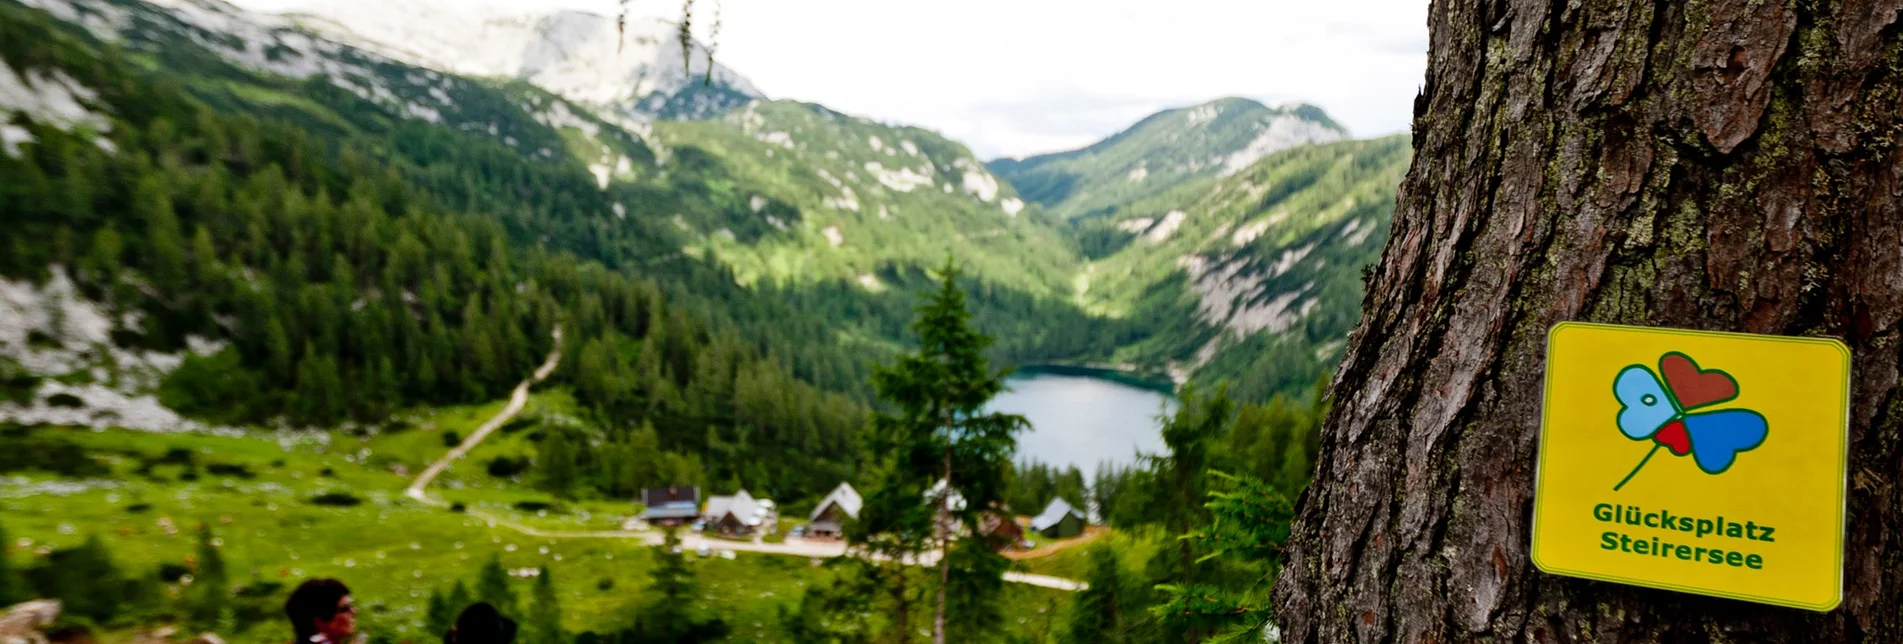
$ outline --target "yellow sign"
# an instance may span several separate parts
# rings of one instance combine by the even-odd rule
[[[1562,322],[1550,330],[1532,535],[1534,565],[1549,573],[1822,611],[1832,610],[1841,602],[1849,393],[1850,353],[1839,341]]]

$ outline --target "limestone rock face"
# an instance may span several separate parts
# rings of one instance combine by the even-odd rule
[[[5,610],[4,614],[0,616],[0,644],[47,644],[48,641],[43,631],[52,625],[61,611],[61,603],[56,600],[36,600],[15,605]]]

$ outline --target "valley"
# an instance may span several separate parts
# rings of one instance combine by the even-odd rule
[[[618,24],[591,14],[462,14],[437,22],[427,1],[340,2],[276,15],[215,0],[0,0],[0,214],[0,450],[26,455],[0,463],[1,523],[27,586],[64,597],[98,589],[59,585],[89,567],[113,569],[113,607],[74,607],[107,641],[127,641],[154,623],[184,624],[240,642],[276,641],[271,607],[300,578],[346,576],[388,642],[435,639],[452,585],[495,567],[519,596],[556,596],[562,611],[532,644],[567,644],[562,634],[625,638],[657,604],[648,577],[672,573],[659,530],[634,524],[643,490],[681,484],[778,500],[787,512],[765,540],[728,545],[739,557],[689,557],[703,588],[691,611],[724,619],[730,641],[798,641],[855,609],[836,595],[877,584],[934,584],[934,572],[814,559],[783,535],[842,482],[867,488],[886,476],[897,364],[925,349],[922,303],[955,291],[984,373],[1026,366],[970,413],[1023,413],[1035,425],[1003,454],[998,495],[1016,522],[1063,498],[1170,576],[1207,568],[1243,578],[1256,566],[1177,561],[1159,547],[1204,519],[1205,468],[1246,473],[1291,496],[1305,486],[1325,401],[1315,385],[1332,370],[1359,312],[1363,271],[1379,258],[1410,143],[1404,135],[1357,140],[1318,108],[1227,98],[1159,113],[1074,153],[985,161],[941,134],[765,95],[697,43],[677,44],[667,23]],[[1051,641],[1088,572],[1036,556],[997,569],[1002,611],[974,641]],[[211,592],[187,580],[212,550],[231,566]],[[1108,369],[1114,379],[1075,378],[1062,372]]]

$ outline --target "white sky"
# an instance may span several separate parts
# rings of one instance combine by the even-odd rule
[[[1300,101],[1317,104],[1360,137],[1406,131],[1425,67],[1427,0],[725,0],[717,59],[748,78],[770,97],[817,102],[842,112],[933,129],[972,147],[980,157],[1017,156],[1082,147],[1161,109],[1190,105],[1225,96],[1245,96],[1272,104]],[[529,11],[575,8],[614,16],[617,0],[486,0],[488,4]],[[630,0],[631,14],[678,18],[680,0]],[[314,0],[235,0],[248,8],[271,10]],[[704,42],[713,1],[699,0],[695,27]],[[446,8],[471,0],[443,0]]]

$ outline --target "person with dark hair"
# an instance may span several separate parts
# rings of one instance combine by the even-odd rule
[[[289,596],[285,605],[285,612],[291,623],[296,638],[291,644],[350,644],[356,633],[356,609],[347,587],[340,580],[324,578],[309,580],[298,586]]]
[[[491,604],[485,602],[471,605],[460,614],[455,624],[443,637],[443,644],[513,644],[517,631],[517,623],[503,615]]]

